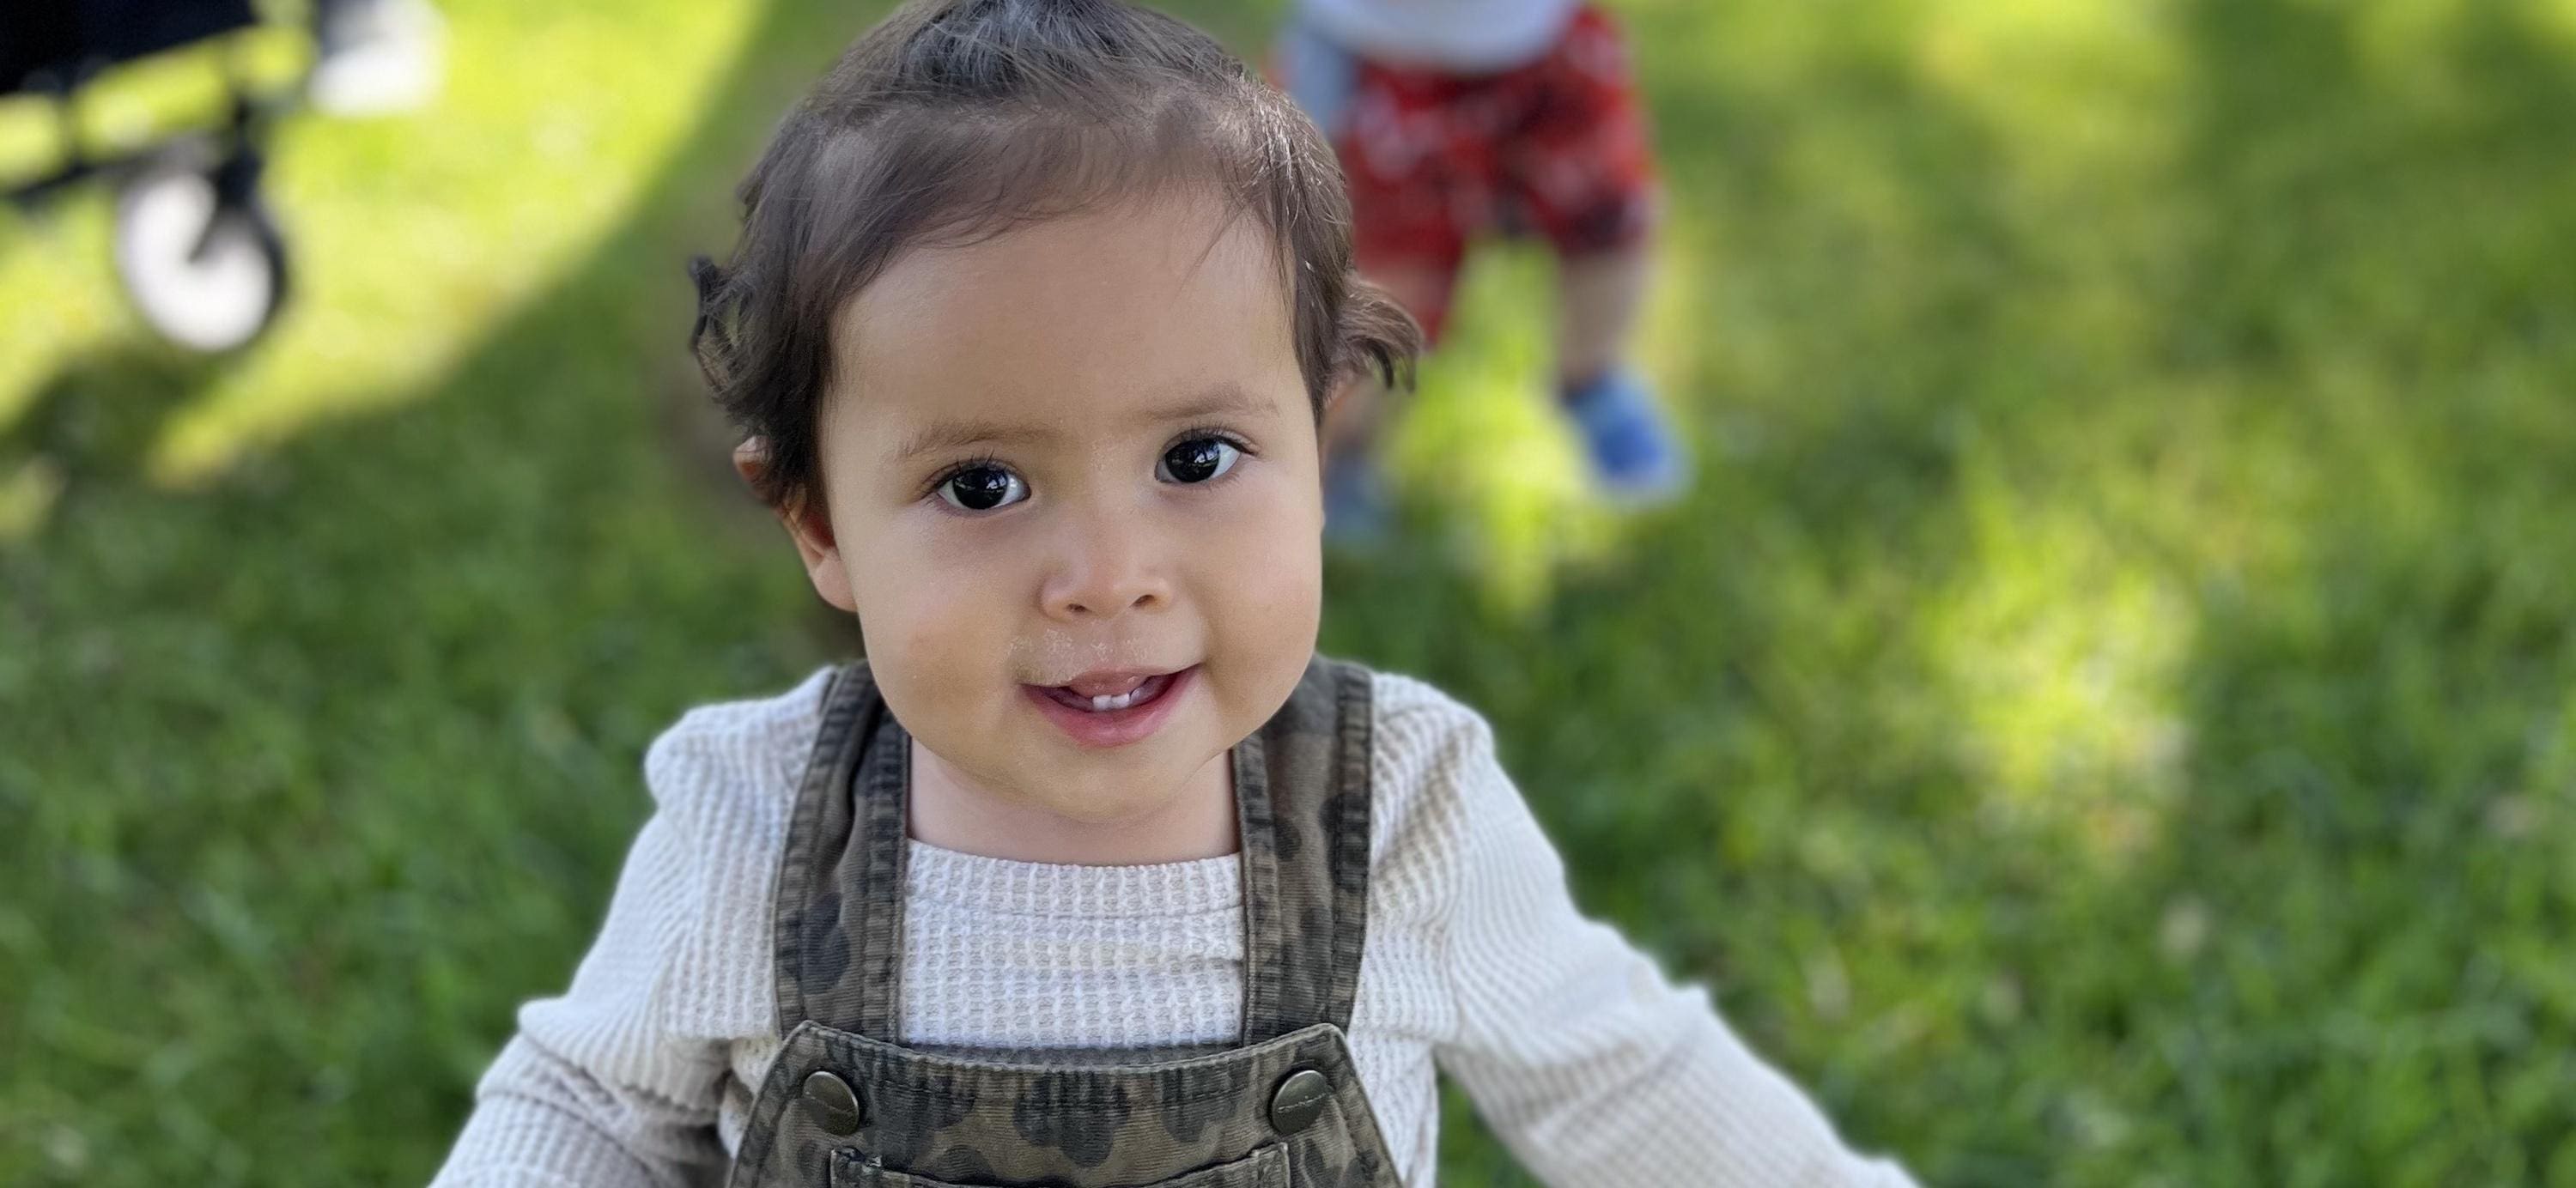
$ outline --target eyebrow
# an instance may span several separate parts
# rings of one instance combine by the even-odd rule
[[[945,421],[926,426],[907,437],[893,455],[898,462],[908,461],[923,454],[956,450],[982,443],[1008,443],[1038,439],[1046,434],[1034,426],[1020,426],[982,420],[967,421]]]
[[[893,456],[899,463],[928,453],[945,452],[982,444],[1006,444],[1039,440],[1052,435],[1040,424],[1018,424],[980,419],[935,422],[907,435]],[[1164,423],[1204,419],[1223,415],[1248,416],[1274,412],[1276,402],[1262,398],[1231,382],[1220,382],[1177,401],[1141,412],[1135,419],[1144,423]]]
[[[1231,382],[1221,382],[1193,394],[1187,398],[1142,414],[1141,420],[1160,422],[1193,420],[1224,415],[1251,416],[1275,411],[1275,402],[1260,397]]]

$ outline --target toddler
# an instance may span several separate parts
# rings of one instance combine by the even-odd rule
[[[1807,1099],[1736,1040],[1698,989],[1676,989],[1614,932],[1577,914],[1560,865],[1472,713],[1423,683],[1314,655],[1321,596],[1319,413],[1340,379],[1365,369],[1392,383],[1417,346],[1414,324],[1353,275],[1341,178],[1311,122],[1208,38],[1180,22],[1111,0],[937,0],[907,6],[861,38],[782,125],[744,186],[744,225],[730,262],[697,266],[702,312],[692,340],[719,399],[746,430],[736,464],[783,521],[816,591],[860,624],[867,659],[819,672],[780,696],[697,708],[651,745],[643,766],[657,809],[634,844],[600,934],[563,995],[526,1005],[437,1181],[441,1185],[1022,1186],[1268,1188],[1429,1186],[1436,1175],[1437,1070],[1450,1072],[1524,1162],[1551,1185],[1905,1184],[1899,1169],[1850,1154]]]

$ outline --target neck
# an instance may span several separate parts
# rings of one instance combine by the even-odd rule
[[[908,818],[910,837],[930,845],[967,854],[1017,861],[1077,865],[1148,865],[1212,858],[1234,853],[1239,845],[1230,751],[1219,753],[1184,782],[1178,794],[1156,806],[1124,818],[1094,821],[1068,817],[992,790],[912,740]]]

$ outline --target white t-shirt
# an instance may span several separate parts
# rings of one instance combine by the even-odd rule
[[[1393,63],[1429,66],[1466,73],[1491,73],[1534,62],[1549,49],[1579,6],[1580,0],[1301,0],[1302,17],[1313,29],[1344,48],[1366,58]]]

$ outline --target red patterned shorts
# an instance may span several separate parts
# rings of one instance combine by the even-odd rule
[[[1655,170],[1644,111],[1622,32],[1608,14],[1585,4],[1544,57],[1498,74],[1465,76],[1358,59],[1349,76],[1347,106],[1330,128],[1353,202],[1355,250],[1363,273],[1404,267],[1443,276],[1434,308],[1411,310],[1435,336],[1446,314],[1450,290],[1470,239],[1494,233],[1537,234],[1571,257],[1623,249],[1642,241],[1654,216]]]

